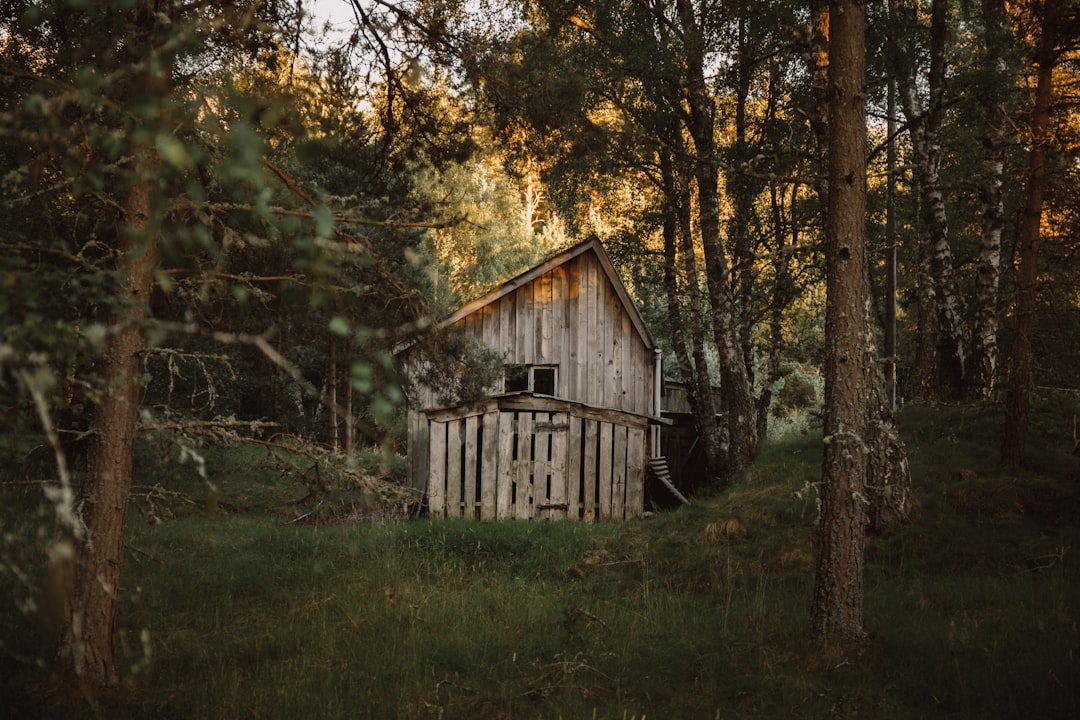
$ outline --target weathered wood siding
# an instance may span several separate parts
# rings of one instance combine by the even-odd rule
[[[429,446],[428,511],[432,517],[465,517],[479,519],[561,519],[608,520],[638,517],[643,513],[646,427],[640,418],[543,398],[522,396],[499,399],[475,408],[466,416],[438,410],[429,416]]]
[[[550,271],[455,322],[484,345],[505,353],[505,362],[529,365],[558,366],[556,397],[645,415],[658,414],[652,406],[653,351],[640,336],[594,254],[585,253]],[[426,395],[415,399],[424,408],[438,405],[436,395],[429,390]]]
[[[427,491],[430,514],[484,518],[528,517],[592,519],[634,517],[643,512],[645,464],[649,454],[647,418],[659,416],[654,389],[655,356],[651,340],[638,315],[627,312],[625,290],[612,284],[610,263],[596,252],[583,251],[519,282],[509,282],[495,298],[466,307],[453,322],[483,344],[503,353],[505,364],[557,367],[555,395],[565,406],[521,407],[521,402],[542,401],[543,397],[519,396],[517,406],[508,408],[509,396],[501,396],[499,406],[440,408],[435,390],[421,387],[410,399],[409,430],[410,473],[415,487]],[[502,395],[505,387],[490,388],[493,397]]]

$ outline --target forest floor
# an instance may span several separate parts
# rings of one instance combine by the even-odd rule
[[[821,453],[821,432],[795,433],[768,443],[757,462],[725,491],[694,499],[691,505],[622,524],[410,520],[370,514],[363,494],[316,487],[258,449],[205,450],[207,479],[147,447],[139,457],[144,478],[132,506],[118,637],[121,685],[95,706],[59,704],[49,689],[49,625],[27,595],[42,583],[16,546],[31,511],[24,486],[2,486],[5,567],[23,566],[23,579],[0,572],[0,716],[139,718],[850,718],[1080,718],[1080,458],[1072,453],[1077,402],[1057,399],[1039,403],[1033,413],[1030,469],[1015,475],[999,468],[1001,409],[993,406],[910,406],[899,415],[913,470],[917,508],[908,525],[867,541],[865,599],[866,641],[824,648],[806,634],[813,581],[813,542]]]

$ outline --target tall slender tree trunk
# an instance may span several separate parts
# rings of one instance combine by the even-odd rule
[[[960,297],[956,283],[940,169],[942,152],[940,134],[943,117],[942,103],[946,74],[945,47],[947,40],[947,0],[932,0],[930,66],[928,81],[929,95],[926,110],[922,109],[916,88],[915,63],[910,63],[901,80],[901,94],[905,114],[910,125],[915,174],[918,181],[922,210],[923,232],[928,233],[929,261],[934,295],[937,332],[935,395],[955,401],[961,398],[964,387],[965,346]]]
[[[122,282],[103,360],[102,376],[110,382],[93,415],[81,515],[86,530],[85,541],[77,545],[71,613],[62,635],[57,659],[86,689],[117,684],[114,641],[119,602],[127,510],[130,492],[141,394],[142,357],[147,345],[142,330],[148,310],[156,264],[156,231],[151,221],[156,161],[146,155],[136,161],[136,179],[122,202],[126,221],[117,240],[117,260]]]
[[[354,410],[353,406],[354,392],[352,381],[351,372],[345,377],[345,392],[343,449],[346,455],[351,455],[354,448]],[[352,352],[352,341],[348,340],[346,347],[346,353],[350,366],[353,355]]]
[[[666,149],[661,151],[660,161],[665,194],[673,211],[666,213],[663,229],[665,262],[664,284],[667,296],[669,324],[672,329],[672,341],[681,376],[687,387],[696,432],[702,447],[709,475],[717,484],[723,481],[724,460],[720,433],[705,349],[704,317],[698,271],[693,245],[690,189],[684,172]],[[679,286],[680,268],[685,279],[685,297]],[[683,314],[684,304],[689,316]]]
[[[698,194],[698,223],[705,257],[714,342],[717,349],[725,427],[728,433],[727,472],[733,474],[749,464],[756,449],[756,407],[737,339],[735,312],[727,257],[722,243],[718,178],[719,167],[715,139],[715,105],[707,91],[704,72],[704,38],[691,0],[677,0],[677,9],[686,47],[686,96],[689,107],[688,129],[695,148],[695,175]]]
[[[811,613],[811,633],[830,641],[863,638],[863,583],[864,541],[868,518],[866,497],[868,404],[871,370],[868,279],[865,252],[865,141],[864,36],[865,8],[862,0],[830,0],[829,9],[828,202],[826,236],[827,305],[826,309],[825,422],[821,515],[818,536],[814,595]]]
[[[799,240],[799,223],[793,216],[789,228],[784,219],[784,189],[774,185],[770,187],[770,193],[775,243],[772,264],[774,276],[774,291],[769,311],[769,344],[767,353],[766,372],[761,384],[761,391],[758,397],[757,418],[759,443],[765,440],[768,429],[768,418],[774,387],[780,376],[780,357],[784,342],[784,314],[792,295],[792,285],[790,263],[792,248],[797,247]],[[797,185],[791,185],[792,207],[799,192]],[[787,242],[787,234],[790,230],[791,242]]]
[[[886,400],[891,412],[897,408],[897,319],[896,315],[897,293],[897,211],[896,207],[898,151],[897,144],[896,103],[896,78],[890,75],[887,79],[887,134],[886,161],[887,169],[886,192],[886,256],[885,269],[886,275],[884,337],[884,371]],[[897,43],[894,30],[890,30],[887,44],[890,63],[894,64],[897,56]],[[895,0],[888,0],[887,7],[890,29],[896,28]]]
[[[329,407],[329,437],[331,449],[336,452],[339,448],[339,409],[337,391],[337,338],[332,331],[329,335],[328,348],[328,390],[327,403]]]
[[[985,400],[993,397],[997,379],[998,351],[998,310],[1000,277],[1001,243],[1004,220],[1003,188],[1005,156],[1005,126],[1004,99],[999,82],[1006,74],[1005,48],[1011,38],[1005,25],[1003,0],[983,0],[982,12],[986,33],[984,43],[984,73],[994,76],[980,91],[979,99],[984,115],[984,126],[982,134],[982,175],[980,189],[981,218],[980,251],[977,272],[970,355],[966,380],[967,396],[969,400]]]
[[[1032,337],[1034,333],[1038,283],[1038,255],[1041,242],[1042,205],[1046,181],[1046,149],[1053,91],[1052,82],[1056,53],[1058,25],[1058,0],[1045,0],[1044,4],[1037,58],[1038,69],[1032,118],[1027,193],[1021,224],[1017,275],[1016,330],[1010,357],[1009,382],[1006,398],[1006,416],[1002,460],[1008,467],[1018,468],[1024,463],[1033,365]]]
[[[936,388],[939,326],[938,324],[936,284],[932,267],[932,239],[925,226],[921,224],[916,240],[917,269],[915,351],[905,388],[907,397],[913,400],[929,400],[935,397]]]
[[[754,224],[754,197],[756,193],[755,183],[747,173],[751,153],[747,133],[747,105],[749,101],[752,66],[752,60],[748,42],[745,16],[738,19],[735,77],[734,139],[728,154],[731,170],[727,174],[726,185],[733,209],[728,232],[734,256],[733,285],[739,344],[749,385],[753,387],[755,383],[754,343],[753,338],[755,319],[753,308],[753,288],[756,274],[752,244],[752,228]]]

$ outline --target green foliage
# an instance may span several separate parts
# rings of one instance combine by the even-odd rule
[[[424,345],[411,349],[408,361],[411,367],[410,381],[418,386],[437,389],[439,403],[448,406],[478,401],[488,396],[503,372],[503,358],[502,354],[477,342],[474,337],[456,327],[436,328],[427,336]]]
[[[772,413],[779,418],[785,418],[795,414],[804,415],[811,412],[820,412],[823,389],[823,383],[821,378],[817,373],[809,372],[804,368],[794,366],[782,373],[782,383],[775,393],[772,409]]]
[[[1074,554],[1080,517],[1079,468],[1071,450],[1071,419],[1080,406],[1060,397],[1039,405],[1034,427],[1040,471],[1019,477],[999,473],[994,456],[1001,419],[998,407],[908,407],[899,416],[911,457],[919,508],[911,525],[868,541],[866,613],[871,636],[866,643],[825,649],[809,641],[805,631],[813,576],[812,539],[817,518],[813,498],[800,491],[820,478],[821,434],[797,433],[772,441],[728,491],[679,510],[624,524],[394,520],[317,524],[294,523],[267,497],[243,510],[228,503],[258,487],[294,499],[302,487],[271,468],[263,447],[200,450],[222,498],[217,510],[173,498],[176,516],[130,523],[127,585],[119,635],[125,681],[97,710],[113,717],[430,717],[677,717],[681,718],[886,715],[897,718],[1075,716],[1078,567]],[[91,717],[88,707],[58,704],[34,689],[47,673],[32,664],[49,651],[29,617],[5,609],[0,619],[8,652],[2,665],[3,710],[14,716]],[[176,452],[145,444],[139,455],[143,473],[190,494],[206,486],[191,464],[154,463]],[[5,529],[13,503],[26,488],[3,484]]]

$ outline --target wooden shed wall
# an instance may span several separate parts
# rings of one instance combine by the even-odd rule
[[[481,343],[504,354],[504,362],[527,365],[557,365],[556,398],[648,417],[660,415],[654,404],[654,352],[633,321],[595,253],[584,251],[470,313],[456,322]],[[426,489],[430,472],[430,423],[424,411],[440,405],[435,390],[421,387],[417,396],[410,398],[409,439],[410,471],[415,488]],[[491,389],[493,394],[502,392],[502,386]]]
[[[430,418],[429,451],[428,511],[432,517],[467,517],[479,519],[579,519],[588,521],[639,517],[644,511],[644,482],[647,428],[641,418],[523,395],[493,401],[467,415],[436,413]]]
[[[506,363],[559,366],[555,396],[565,399],[644,415],[659,414],[653,406],[653,352],[640,336],[593,253],[583,253],[470,314],[456,323],[485,345],[505,354]],[[418,405],[427,408],[438,404],[433,392],[415,399]]]

